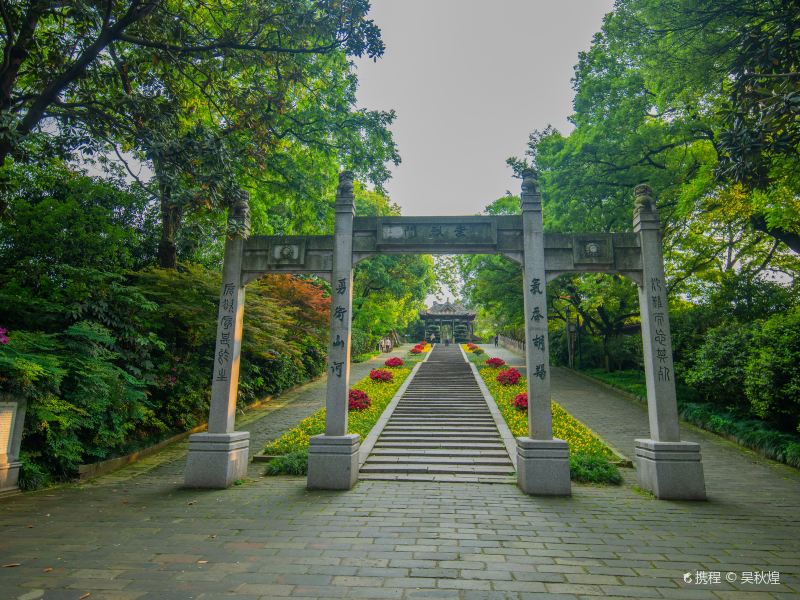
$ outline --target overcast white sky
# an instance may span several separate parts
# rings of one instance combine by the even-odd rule
[[[381,29],[387,51],[377,62],[358,60],[359,105],[370,109],[397,110],[398,117],[392,128],[403,161],[386,187],[393,201],[401,206],[404,215],[475,214],[508,190],[519,194],[520,181],[513,179],[504,159],[523,155],[530,131],[551,124],[563,132],[570,129],[567,118],[571,112],[573,93],[570,82],[579,51],[589,47],[593,34],[600,29],[603,15],[611,10],[614,0],[373,0],[370,15]]]

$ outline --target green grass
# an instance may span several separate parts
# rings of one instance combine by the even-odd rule
[[[629,370],[625,371],[607,372],[603,369],[596,368],[594,369],[587,369],[580,371],[586,374],[618,389],[625,391],[646,400],[646,385],[643,372]]]
[[[351,363],[355,364],[358,363],[366,362],[379,355],[379,352],[373,352],[369,353],[365,353],[357,355],[351,357]]]
[[[730,439],[769,458],[800,469],[800,436],[776,430],[763,421],[743,416],[731,410],[708,403],[694,401],[695,395],[690,388],[679,384],[676,389],[679,415],[685,421],[703,429]],[[618,389],[634,394],[644,401],[646,396],[645,372],[631,370],[608,373],[601,369],[589,369],[582,372]]]

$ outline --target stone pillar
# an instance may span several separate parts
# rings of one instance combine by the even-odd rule
[[[325,434],[312,437],[310,441],[307,485],[308,489],[328,489],[341,490],[351,489],[358,480],[360,437],[356,434],[348,434],[348,402],[350,370],[352,305],[352,261],[354,202],[352,173],[341,172],[335,206],[334,254],[333,259],[330,335],[327,378]]]
[[[242,192],[235,200],[229,212],[228,223],[228,235],[225,247],[213,369],[210,412],[207,432],[194,434],[189,437],[189,449],[185,474],[185,486],[195,488],[225,488],[246,475],[247,470],[250,432],[234,432],[238,388],[240,357],[242,338],[245,291],[241,281],[241,271],[244,243],[249,234],[249,209],[247,193]]]
[[[642,256],[642,283],[639,287],[639,296],[650,431],[651,439],[636,439],[637,475],[642,488],[649,490],[661,499],[706,499],[704,477],[699,444],[680,441],[680,436],[676,397],[672,348],[659,216],[648,185],[640,185],[635,188],[634,231],[639,234]]]
[[[550,374],[543,222],[541,197],[533,177],[528,175],[523,179],[521,196],[524,258],[523,274],[526,344],[526,363],[528,387],[528,437],[517,438],[517,460],[518,484],[525,493],[537,495],[571,495],[569,461],[569,450],[567,442],[552,437],[552,414],[550,392]]]
[[[19,456],[23,432],[27,402],[25,399],[15,400],[10,398],[0,397],[0,497],[17,493],[19,472],[20,466]]]

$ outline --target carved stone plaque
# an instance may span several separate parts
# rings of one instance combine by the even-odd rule
[[[286,266],[293,265],[303,265],[305,260],[306,244],[305,240],[296,238],[289,240],[272,239],[270,243],[269,258],[269,264]]]
[[[0,402],[0,455],[8,455],[11,451],[10,445],[13,434],[14,418],[17,408],[17,403]]]
[[[497,242],[497,236],[494,222],[469,219],[458,220],[451,217],[441,218],[405,218],[401,221],[393,221],[389,219],[380,219],[378,227],[378,246],[451,246],[455,247],[464,246],[494,246]]]
[[[573,260],[576,265],[583,264],[592,264],[605,265],[614,264],[612,239],[610,235],[577,235],[573,237]]]

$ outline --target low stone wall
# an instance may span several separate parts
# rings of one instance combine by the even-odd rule
[[[504,335],[499,335],[498,341],[500,346],[513,351],[518,352],[524,355],[525,351],[525,342],[520,340],[515,339]]]

